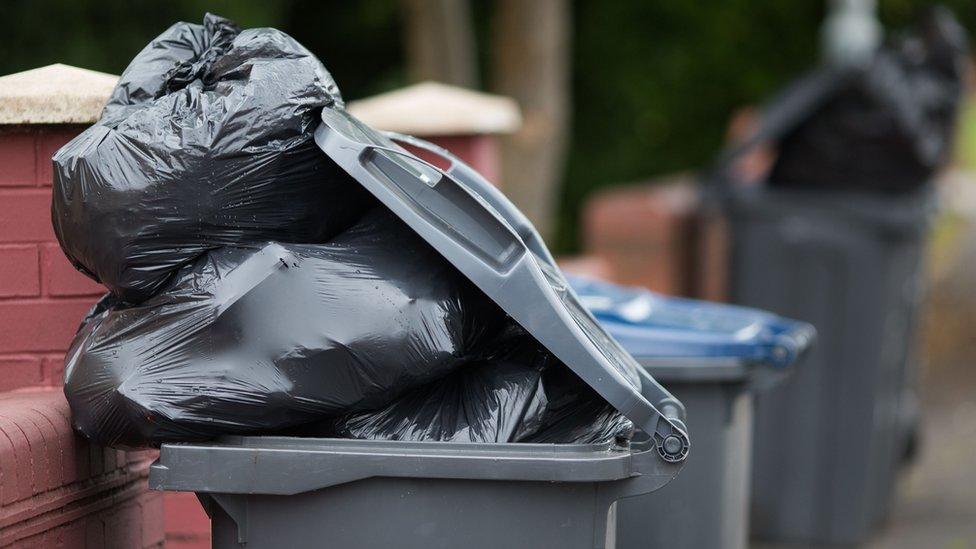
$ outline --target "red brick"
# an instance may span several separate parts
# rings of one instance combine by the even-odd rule
[[[43,532],[21,539],[17,540],[15,545],[19,549],[46,549],[55,546],[50,538],[50,532]]]
[[[42,375],[42,384],[48,386],[58,386],[63,385],[64,369],[64,354],[43,355],[41,367]]]
[[[139,501],[141,508],[142,536],[142,547],[149,547],[154,545],[161,544],[165,541],[165,526],[163,500],[163,494],[158,492],[149,492],[140,496]]]
[[[94,302],[94,299],[75,298],[60,300],[20,300],[0,302],[0,353],[45,352],[62,352],[67,349],[81,321]]]
[[[40,282],[38,258],[38,251],[36,245],[29,244],[21,245],[0,245],[0,297],[28,297],[40,295]]]
[[[85,547],[86,537],[86,531],[87,525],[85,520],[81,519],[68,524],[58,529],[58,543],[57,547],[62,547],[66,549],[77,548],[81,548]]]
[[[15,442],[4,432],[0,432],[0,504],[5,505],[12,503],[20,499],[18,483],[18,453],[15,448]],[[19,441],[20,437],[16,439]]]
[[[86,439],[76,433],[73,429],[69,429],[73,442],[66,449],[66,453],[64,459],[66,469],[73,469],[75,479],[79,481],[92,477],[91,466],[90,445]],[[50,408],[50,413],[60,415],[65,425],[71,426],[71,420],[70,411],[66,401],[62,393],[55,395],[51,395],[57,405]],[[69,461],[72,465],[68,465]]]
[[[141,508],[133,502],[112,509],[102,514],[105,525],[105,548],[136,548],[141,547],[142,534],[141,529]]]
[[[101,475],[108,471],[104,466],[104,449],[101,447],[94,444],[88,444],[88,450],[90,469],[90,475],[93,476]]]
[[[42,372],[41,361],[39,357],[27,355],[0,356],[0,392],[39,384],[42,380]]]
[[[4,484],[4,499],[8,501],[17,501],[28,498],[33,494],[34,478],[33,480],[32,442],[38,439],[40,435],[33,429],[25,429],[11,417],[0,416],[0,431],[8,437],[14,448],[15,458],[15,467],[6,470],[16,477],[11,480],[10,485]],[[16,487],[16,492],[7,493],[8,486],[12,491]],[[8,496],[14,498],[8,500]]]
[[[51,189],[0,189],[0,243],[34,242],[49,241],[55,240],[51,219],[50,207],[51,203]]]
[[[191,492],[164,492],[164,499],[165,521],[168,540],[177,538],[184,539],[205,536],[209,539],[211,526],[210,520],[196,496]]]
[[[46,406],[38,406],[34,410],[53,425],[60,452],[60,472],[63,484],[69,484],[82,479],[79,474],[75,451],[78,445],[76,435],[66,417],[50,407]]]
[[[91,517],[87,519],[86,537],[85,548],[107,548],[106,543],[105,526],[101,518]]]
[[[697,188],[679,178],[663,179],[660,183],[617,188],[602,192],[587,204],[584,213],[584,237],[586,253],[607,260],[617,283],[645,286],[656,291],[676,295],[695,296],[697,289],[696,273],[698,198]]]
[[[37,139],[36,167],[37,183],[41,186],[51,186],[53,177],[52,163],[51,159],[55,152],[81,132],[85,128],[82,126],[56,126],[46,128],[38,134]]]
[[[48,243],[40,246],[42,288],[45,295],[60,297],[65,296],[100,296],[106,292],[105,287],[86,276],[73,267],[58,244]]]
[[[426,137],[427,140],[440,147],[446,149],[483,175],[487,180],[498,185],[500,173],[500,166],[499,159],[500,153],[497,140],[494,136],[486,135],[461,135],[457,136],[448,136]],[[450,162],[444,162],[440,156],[434,155],[416,147],[408,146],[406,148],[423,159],[442,169],[448,169]]]
[[[211,549],[211,543],[209,535],[207,537],[181,538],[175,538],[167,537],[165,545],[165,549]]]
[[[562,271],[578,275],[607,280],[613,280],[613,272],[611,264],[603,258],[589,255],[583,255],[579,256],[565,256],[557,258],[557,263]]]
[[[1,417],[14,423],[23,433],[27,437],[29,456],[29,471],[20,471],[20,474],[25,474],[30,477],[32,494],[39,494],[49,489],[53,466],[51,461],[53,450],[49,445],[45,431],[34,421],[32,410],[21,408],[12,409],[8,408],[0,412]]]
[[[500,168],[500,152],[497,137],[489,135],[461,135],[459,136],[440,136],[427,139],[439,146],[450,151],[480,173],[491,182],[499,186]]]
[[[118,458],[118,451],[111,448],[102,448],[103,452],[103,464],[105,473],[113,471],[119,467]]]
[[[35,175],[36,162],[35,157],[35,135],[28,131],[7,131],[0,134],[0,187],[11,186],[35,186],[36,182]]]
[[[37,428],[41,432],[45,448],[44,455],[47,465],[47,469],[38,471],[38,491],[43,491],[55,489],[63,483],[61,460],[62,456],[61,445],[61,440],[54,425],[35,409],[31,408],[28,413],[25,409],[25,415]],[[37,461],[35,457],[35,469],[37,469]]]
[[[91,454],[89,449],[90,443],[79,434],[75,433],[73,434],[75,442],[72,447],[72,451],[74,460],[74,468],[76,472],[76,478],[79,480],[90,478],[93,474],[91,470]]]

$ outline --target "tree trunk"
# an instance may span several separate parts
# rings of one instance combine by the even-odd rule
[[[408,69],[410,79],[415,82],[430,80],[475,89],[478,85],[475,45],[470,15],[469,0],[401,0],[401,6],[405,20]]]
[[[524,120],[523,128],[514,135],[505,137],[502,142],[502,186],[507,195],[514,201],[545,236],[552,235],[558,186],[563,173],[569,126],[570,76],[570,10],[566,0],[497,0],[493,24],[492,49],[493,91],[514,98],[520,105]]]

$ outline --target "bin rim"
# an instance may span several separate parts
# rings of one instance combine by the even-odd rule
[[[764,185],[734,187],[725,196],[723,208],[733,216],[747,214],[757,216],[777,216],[785,209],[800,207],[806,212],[818,210],[832,219],[843,219],[853,224],[892,234],[923,235],[933,221],[939,206],[939,194],[935,185],[923,185],[914,190],[898,193],[882,193],[859,190],[839,189],[825,193],[818,189],[775,187]]]
[[[580,483],[612,483],[626,480],[616,495],[622,497],[650,492],[668,483],[683,465],[659,459],[652,439],[623,446],[610,442],[598,444],[536,444],[514,443],[422,442],[262,436],[232,436],[205,443],[173,443],[161,445],[159,459],[150,467],[149,486],[154,490],[228,494],[294,495],[373,478],[399,478]]]
[[[470,167],[442,149],[418,139],[377,132],[341,108],[324,107],[313,139],[325,154],[397,216],[603,398],[654,440],[661,459],[677,463],[685,459],[690,445],[680,402],[654,380],[600,325],[580,303],[533,227],[505,196]],[[450,168],[445,170],[416,156],[393,140],[407,141],[449,161]]]

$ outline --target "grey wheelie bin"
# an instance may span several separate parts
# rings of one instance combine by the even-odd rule
[[[791,365],[806,352],[816,335],[810,324],[789,320],[755,309],[663,296],[642,289],[628,288],[581,277],[569,277],[580,298],[604,327],[659,381],[688,407],[688,425],[696,434],[696,447],[678,478],[650,497],[636,497],[617,504],[617,542],[620,549],[655,547],[684,548],[743,548],[747,546],[752,442],[753,395],[775,384],[792,370]]]
[[[923,249],[935,206],[934,193],[923,181],[917,188],[890,193],[839,186],[779,186],[772,181],[742,186],[725,167],[754,144],[777,140],[828,96],[838,77],[828,74],[814,74],[767,107],[757,135],[726,155],[711,182],[711,191],[719,196],[731,228],[730,294],[733,302],[812,322],[818,330],[818,344],[800,370],[779,386],[759,396],[756,409],[752,503],[752,537],[809,544],[857,544],[865,541],[887,516],[900,466],[914,441],[917,422],[913,400],[914,357],[913,343],[917,313],[923,292]]]
[[[684,407],[637,364],[582,307],[531,225],[501,194],[468,167],[438,148],[410,137],[379,134],[340,109],[325,108],[315,141],[331,158],[384,204],[641,431],[631,443],[620,441],[599,445],[561,444],[492,444],[422,443],[279,437],[236,437],[205,444],[165,444],[149,475],[152,489],[195,491],[212,517],[213,547],[407,547],[614,547],[615,501],[658,489],[679,473],[691,446],[683,423]],[[397,142],[446,158],[452,166],[444,171],[403,149]]]
[[[812,322],[818,329],[820,341],[803,368],[777,388],[760,396],[757,405],[753,508],[754,533],[764,538],[842,544],[863,542],[887,516],[900,464],[914,436],[915,408],[909,401],[915,366],[912,346],[923,284],[921,259],[932,202],[928,193],[896,197],[759,189],[737,194],[730,207],[733,232],[732,290],[733,300]]]

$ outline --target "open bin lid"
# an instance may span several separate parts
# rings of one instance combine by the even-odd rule
[[[583,303],[608,331],[642,364],[656,372],[667,367],[682,371],[682,377],[696,376],[706,377],[744,375],[747,368],[759,365],[781,370],[797,360],[813,342],[816,332],[811,324],[788,319],[758,309],[691,299],[664,296],[641,288],[626,287],[586,277],[570,276],[568,280]]]
[[[580,303],[531,225],[500,192],[457,158],[420,140],[377,132],[342,109],[323,108],[322,123],[315,132],[315,142],[338,165],[361,184],[602,397],[654,439],[659,456],[667,462],[681,462],[687,455],[689,442],[681,417],[681,403],[660,386],[599,324]],[[396,143],[394,139],[424,148],[450,161],[451,168],[445,171],[415,155]]]

